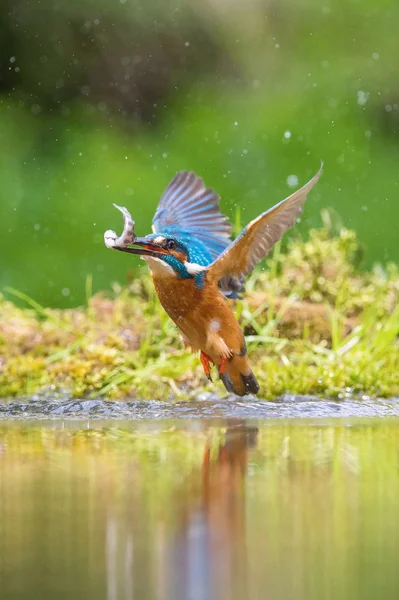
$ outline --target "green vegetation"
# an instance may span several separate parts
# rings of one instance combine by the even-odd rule
[[[387,397],[399,394],[399,345],[397,339],[399,328],[399,273],[395,266],[377,267],[367,272],[358,271],[361,252],[355,233],[344,229],[333,235],[326,216],[323,229],[311,231],[309,241],[290,241],[287,253],[282,253],[278,244],[269,260],[267,270],[257,270],[249,279],[244,300],[237,302],[236,311],[246,333],[252,363],[261,387],[260,397],[274,398],[286,392],[327,396],[341,396],[345,393]],[[144,272],[124,290],[116,286],[112,295],[98,294],[91,296],[91,282],[87,282],[87,307],[61,310],[44,308],[21,293],[9,289],[1,300],[0,335],[0,393],[2,397],[23,395],[41,391],[67,390],[76,396],[136,397],[146,399],[189,398],[203,389],[222,392],[221,383],[207,384],[197,357],[183,350],[177,330],[159,304],[149,275]],[[17,297],[30,307],[18,308],[10,299]]]
[[[397,162],[399,108],[398,93],[399,61],[395,61],[399,3],[385,0],[330,0],[322,4],[317,0],[271,2],[247,0],[244,12],[240,3],[147,0],[112,1],[72,0],[59,2],[55,10],[53,0],[41,0],[40,5],[7,1],[0,7],[0,37],[5,48],[0,55],[0,184],[3,199],[0,226],[0,285],[17,288],[49,307],[72,307],[84,303],[85,278],[92,273],[94,291],[108,290],[114,281],[125,283],[125,271],[138,265],[130,256],[117,259],[103,247],[103,232],[120,224],[111,202],[127,206],[136,220],[139,235],[147,234],[161,191],[178,170],[193,169],[222,196],[222,210],[232,217],[238,204],[245,223],[294,190],[286,184],[290,174],[302,185],[317,169],[322,158],[326,169],[305,210],[302,231],[319,226],[320,207],[334,208],[367,246],[368,268],[374,261],[399,260],[396,226],[399,217]]]

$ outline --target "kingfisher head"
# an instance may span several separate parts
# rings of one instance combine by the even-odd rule
[[[129,252],[140,255],[148,264],[154,276],[162,277],[173,276],[182,279],[193,278],[206,268],[205,266],[190,261],[190,253],[187,246],[179,237],[171,235],[158,233],[146,235],[144,238],[136,237],[132,244],[134,247],[127,248]]]

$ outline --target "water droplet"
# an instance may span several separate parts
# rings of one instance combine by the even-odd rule
[[[284,138],[286,139],[290,139],[292,134],[290,134],[292,133],[288,130],[284,132]]]
[[[292,174],[288,176],[286,181],[288,186],[291,187],[296,187],[298,184],[298,179],[297,175],[293,174]]]
[[[67,297],[68,296],[70,295],[70,289],[65,287],[66,288],[63,288],[61,292],[63,296]]]
[[[369,93],[362,90],[359,90],[357,93],[357,103],[360,105],[365,105],[367,102],[369,98]]]

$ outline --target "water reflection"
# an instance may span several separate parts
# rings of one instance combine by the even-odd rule
[[[87,429],[54,423],[43,426],[3,423],[0,427],[0,599],[149,600],[261,600],[265,597],[304,600],[326,598],[397,599],[399,584],[396,561],[399,550],[399,478],[399,421],[352,421],[324,423],[270,422],[253,423],[235,419],[223,422],[199,421],[183,423],[103,424]]]
[[[256,446],[257,428],[248,426],[242,421],[230,421],[224,440],[220,444],[212,457],[211,445],[206,443],[201,471],[193,473],[189,493],[181,496],[180,503],[180,518],[174,563],[168,571],[175,574],[173,585],[169,598],[229,598],[242,597],[237,586],[238,581],[245,590],[247,561],[245,538],[245,491],[244,480],[248,467],[249,449]],[[183,579],[179,575],[182,571],[187,575]]]
[[[134,556],[134,538],[128,522],[118,523],[116,515],[111,512],[107,515],[106,546],[107,600],[130,599],[134,597],[134,581],[139,582],[145,569],[151,584],[153,596],[159,600],[173,599],[178,600],[219,598],[224,599],[243,598],[240,590],[246,588],[245,499],[245,477],[248,469],[249,449],[256,446],[258,428],[246,425],[244,421],[231,419],[226,423],[227,429],[221,440],[215,445],[209,439],[205,443],[201,464],[186,477],[180,481],[173,494],[171,520],[174,524],[174,530],[169,537],[165,522],[157,523],[154,548],[146,557],[146,564],[141,564],[141,555]],[[137,580],[134,576],[136,560],[140,565],[137,569]],[[140,592],[149,595],[149,588]]]

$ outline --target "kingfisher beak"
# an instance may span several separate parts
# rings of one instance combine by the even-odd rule
[[[142,256],[147,256],[158,257],[167,254],[166,250],[160,246],[151,242],[145,238],[136,237],[131,244],[138,247],[114,247],[118,250]]]

